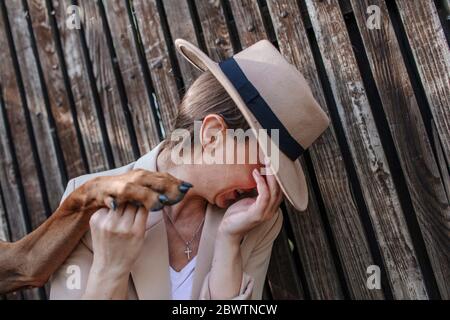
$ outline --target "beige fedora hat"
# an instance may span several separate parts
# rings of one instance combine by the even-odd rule
[[[308,193],[306,181],[301,165],[297,160],[308,147],[324,132],[329,125],[329,119],[314,98],[308,85],[301,73],[283,57],[277,49],[267,40],[261,40],[230,58],[218,63],[209,58],[206,54],[194,45],[182,39],[176,39],[175,44],[180,54],[201,71],[209,70],[223,86],[236,104],[249,124],[259,141],[259,136],[260,129],[266,129],[269,137],[273,129],[277,130],[279,139],[275,149],[267,150],[267,143],[260,143],[260,148],[266,157],[270,158],[272,162],[273,155],[277,153],[278,168],[273,172],[284,194],[296,209],[302,211],[306,209],[308,202]]]

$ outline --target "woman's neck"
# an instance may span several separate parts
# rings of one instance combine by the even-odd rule
[[[191,189],[186,195],[182,201],[169,207],[164,207],[165,213],[169,214],[174,222],[178,220],[182,221],[187,218],[190,219],[202,218],[206,209],[207,201],[195,192],[195,189]],[[170,151],[163,148],[157,157],[156,166],[156,170],[160,172],[166,172],[181,180],[191,182],[195,186],[194,177],[190,174],[187,166],[174,164],[171,160]]]

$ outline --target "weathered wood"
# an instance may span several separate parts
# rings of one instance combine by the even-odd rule
[[[259,40],[268,38],[263,22],[262,16],[257,3],[253,0],[244,0],[240,1],[229,1],[232,10],[240,41],[243,50],[244,49]]]
[[[7,120],[4,93],[2,89],[2,83],[6,88],[10,89],[15,87],[10,87],[14,78],[12,78],[5,72],[0,71],[0,155],[3,155],[0,159],[0,230],[1,235],[0,241],[17,241],[30,231],[30,227],[25,219],[27,213],[24,206],[24,201],[20,193],[18,175],[13,160],[13,152],[11,144],[11,132],[8,130],[6,122]],[[8,300],[22,299],[24,297],[28,299],[40,299],[41,295],[37,289],[32,289],[22,293],[14,292],[7,295]],[[0,13],[0,45],[6,45],[1,48],[7,48],[4,36],[4,22],[3,17]],[[0,50],[0,58],[6,58],[10,50]],[[9,216],[6,218],[7,210],[9,210]],[[0,60],[6,62],[8,59]]]
[[[5,22],[0,8],[0,49],[0,61],[2,61],[2,68],[0,68],[0,82],[1,110],[3,119],[1,136],[3,141],[4,151],[1,158],[8,173],[5,177],[10,177],[11,180],[5,180],[8,184],[4,193],[5,203],[7,211],[17,213],[10,217],[11,233],[12,239],[16,240],[26,234],[26,226],[23,218],[21,204],[18,194],[18,185],[14,182],[16,179],[13,167],[12,152],[16,155],[18,169],[21,175],[23,188],[27,205],[32,223],[32,227],[36,227],[45,218],[47,214],[40,186],[37,168],[38,163],[35,163],[34,153],[31,143],[31,137],[32,133],[28,131],[27,122],[20,96],[19,87],[12,60],[6,32]],[[6,122],[8,122],[11,135],[15,142],[7,141]],[[9,149],[11,145],[13,149]]]
[[[126,92],[139,148],[142,155],[148,152],[159,143],[157,127],[159,124],[152,114],[151,95],[150,88],[146,88],[143,72],[139,61],[137,44],[135,43],[132,31],[133,26],[129,20],[126,5],[123,0],[107,0],[103,2],[111,33]]]
[[[113,66],[114,62],[109,50],[105,35],[105,29],[99,11],[98,5],[96,1],[79,1],[79,5],[83,14],[83,30],[85,35],[91,63],[92,63],[94,76],[96,80],[97,89],[100,96],[102,109],[106,124],[113,154],[115,166],[119,166],[127,164],[135,160],[135,156],[133,152],[132,141],[126,119],[124,107],[121,103],[117,81],[114,74]]]
[[[56,127],[56,132],[62,151],[67,173],[69,179],[79,176],[86,173],[86,165],[83,161],[80,144],[79,142],[67,92],[64,82],[62,70],[63,66],[59,60],[55,43],[53,37],[48,14],[48,9],[44,0],[28,0],[28,12],[32,24],[34,36],[38,44],[37,49],[42,70],[45,83],[43,85],[47,90],[50,108]]]
[[[447,166],[450,166],[450,58],[449,47],[433,1],[422,1],[414,2],[406,0],[396,0],[397,4],[403,24],[416,64],[427,98],[440,139],[443,148]]]
[[[450,172],[446,163],[443,150],[442,144],[438,143],[440,144],[435,144],[436,153],[436,157],[442,178],[448,203],[450,203]],[[439,140],[437,130],[435,125],[433,123],[432,125],[432,129],[433,139],[435,143],[440,141]]]
[[[278,300],[292,300],[305,299],[305,295],[302,286],[293,258],[293,250],[290,245],[286,230],[286,225],[284,225],[273,245],[271,257],[267,275],[270,291],[273,299]]]
[[[106,147],[108,140],[105,128],[103,132],[96,108],[96,103],[90,85],[89,77],[86,63],[84,59],[81,40],[77,30],[73,29],[68,29],[66,23],[68,16],[66,11],[71,2],[68,0],[61,1],[57,0],[52,0],[52,7],[55,18],[60,41],[70,83],[70,89],[72,93],[79,126],[88,163],[89,172],[97,172],[109,169],[108,157]]]
[[[311,299],[329,300],[332,299],[344,299],[344,293],[337,273],[336,266],[331,251],[329,240],[325,233],[323,221],[321,220],[319,207],[309,178],[309,174],[305,171],[308,186],[309,198],[308,210],[301,212],[296,210],[285,200],[288,216],[288,222],[292,227],[294,235],[295,245],[300,257],[306,277],[307,285]],[[301,161],[303,167],[305,167],[304,161]]]
[[[26,235],[30,231],[30,227],[24,217],[29,214],[23,204],[23,200],[19,190],[19,186],[20,182],[13,163],[12,155],[12,151],[10,147],[11,142],[9,139],[11,135],[7,133],[6,126],[5,107],[1,98],[1,91],[0,94],[0,155],[3,155],[0,159],[0,241],[16,241]],[[23,298],[37,300],[42,298],[38,288],[19,292],[14,292],[7,295],[9,300],[19,300]],[[0,30],[0,44],[2,44],[1,35],[2,32]],[[7,218],[5,210],[9,210]],[[2,78],[0,74],[0,83],[2,82]],[[0,29],[2,24],[0,20]]]
[[[10,234],[8,226],[6,213],[3,202],[3,196],[0,188],[0,241],[8,241],[10,238]],[[1,180],[5,179],[6,178],[2,176],[4,175],[0,176]],[[0,119],[1,122],[5,119]]]
[[[7,131],[7,120],[5,116],[6,111],[1,98],[0,101],[0,153],[2,156],[0,160],[0,191],[5,202],[6,210],[10,212],[9,221],[11,232],[11,240],[14,241],[18,240],[27,234],[28,230],[28,225],[24,218],[26,213],[19,191],[19,183],[17,173],[14,167],[11,145],[10,136]],[[0,81],[3,82],[3,73],[0,77]],[[6,222],[6,215],[5,217],[3,221]],[[2,41],[0,37],[0,45]],[[2,214],[6,214],[5,210]]]
[[[356,299],[382,299],[384,294],[379,290],[368,290],[365,283],[367,278],[366,267],[374,264],[356,204],[354,204],[349,178],[346,172],[345,164],[337,140],[334,128],[330,127],[319,140],[309,150],[330,224],[348,288],[350,297]],[[328,113],[328,109],[306,32],[297,4],[288,0],[271,0],[267,3],[280,48],[281,53],[302,72],[309,84],[315,97],[324,110]]]
[[[171,36],[173,40],[180,38],[188,41],[198,46],[199,45],[189,7],[187,0],[162,0],[166,15]],[[177,59],[186,90],[201,73],[202,72],[194,67],[184,58],[177,52],[176,53]]]
[[[53,211],[58,207],[61,196],[64,190],[64,183],[57,157],[56,142],[54,136],[54,129],[50,126],[46,103],[44,99],[44,94],[37,67],[36,57],[33,51],[32,46],[31,36],[28,30],[28,24],[26,18],[29,13],[24,11],[21,1],[6,1],[5,3],[7,10],[21,75],[21,80],[24,86],[26,103],[30,116],[37,147],[40,163],[38,164],[42,169],[44,175],[44,179],[51,211]],[[34,228],[47,217],[44,216],[38,216],[34,214],[31,217]],[[14,99],[18,99],[17,95]]]
[[[353,159],[374,230],[380,247],[393,293],[396,299],[424,299],[428,297],[420,268],[399,200],[388,164],[375,123],[345,24],[337,1],[318,2],[307,0],[307,7],[336,103],[338,111]]]
[[[337,274],[327,238],[324,231],[316,198],[313,192],[309,177],[308,172],[304,172],[308,182],[309,196],[309,205],[306,211],[301,213],[296,211],[288,204],[290,222],[293,226],[296,245],[298,251],[307,276],[308,286],[310,293],[312,299],[339,299],[343,298],[343,293]],[[265,30],[257,2],[252,0],[245,0],[240,7],[237,2],[231,2],[232,9],[238,31],[241,41],[242,48],[246,48],[258,40],[267,38],[267,34]],[[246,29],[249,25],[253,26],[252,32]],[[306,167],[302,159],[302,167]]]
[[[202,28],[204,41],[208,55],[217,62],[230,57],[233,53],[233,48],[231,43],[230,36],[224,13],[224,9],[220,0],[209,1],[195,0],[197,11]]]
[[[446,299],[450,299],[450,238],[448,233],[450,229],[450,206],[438,168],[414,94],[408,75],[388,12],[385,2],[380,0],[351,0],[352,4],[369,60],[372,73],[378,89],[382,93],[380,96],[405,177],[411,199],[422,230],[427,249],[442,297]],[[370,5],[377,5],[383,18],[379,30],[375,29],[371,30],[366,27],[366,8]]]
[[[176,115],[178,104],[180,100],[180,96],[176,84],[168,51],[168,48],[160,22],[160,17],[157,9],[156,0],[134,0],[133,5],[140,32],[141,39],[145,50],[147,62],[148,62],[162,120],[164,128],[166,132],[170,130]]]

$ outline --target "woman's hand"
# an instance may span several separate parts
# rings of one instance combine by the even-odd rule
[[[137,207],[130,205],[125,206],[121,206],[116,210],[101,209],[94,214],[90,221],[94,257],[84,298],[93,299],[93,298],[104,299],[125,299],[127,295],[129,274],[133,265],[140,253],[144,243],[146,224],[148,212],[144,207]]]
[[[265,180],[256,168],[252,173],[257,184],[258,196],[255,198],[245,198],[238,201],[228,208],[219,227],[215,245],[214,255],[209,280],[209,285],[210,295],[212,299],[228,299],[236,296],[239,292],[241,284],[243,272],[242,259],[240,249],[240,241],[248,232],[263,222],[272,218],[276,213],[282,199],[282,193],[274,175],[267,175]]]
[[[261,223],[271,219],[277,211],[282,199],[282,192],[278,184],[274,175],[270,174],[266,175],[266,180],[256,168],[253,172],[253,176],[257,184],[258,197],[254,198],[245,198],[238,201],[229,207],[225,213],[219,228],[219,232],[221,236],[227,236],[240,242],[242,238],[249,231]],[[269,168],[266,166],[266,172],[269,172]]]

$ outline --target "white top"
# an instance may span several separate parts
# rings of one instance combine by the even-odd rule
[[[182,268],[179,272],[175,271],[169,264],[170,277],[171,279],[172,299],[175,300],[190,300],[191,298],[192,286],[193,282],[193,278],[195,266],[197,256],[196,256],[190,260],[187,265]]]

